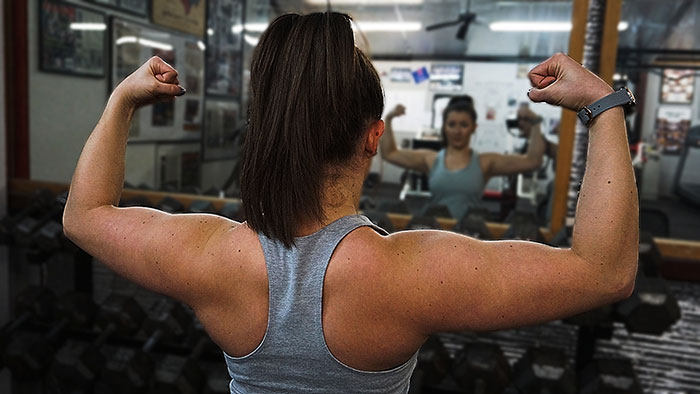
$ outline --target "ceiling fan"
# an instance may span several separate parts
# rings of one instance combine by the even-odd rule
[[[470,12],[471,0],[467,0],[467,7],[466,12],[462,12],[456,20],[442,22],[427,26],[425,31],[430,31],[452,26],[459,25],[457,32],[455,37],[460,40],[465,40],[469,28],[472,23],[482,24],[476,20],[477,16],[476,13]]]

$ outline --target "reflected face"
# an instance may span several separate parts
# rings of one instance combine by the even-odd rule
[[[462,111],[451,111],[447,116],[444,127],[446,141],[448,146],[454,148],[459,149],[469,145],[470,139],[476,128],[476,124],[469,113]]]

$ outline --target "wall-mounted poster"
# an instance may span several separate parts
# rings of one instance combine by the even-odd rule
[[[104,77],[105,73],[106,54],[105,56],[106,20],[104,14],[68,4],[49,0],[41,0],[40,5],[40,55],[39,66],[42,71],[62,73],[93,77]]]
[[[240,97],[242,86],[242,78],[243,54],[242,50],[243,18],[244,13],[243,0],[208,0],[208,5],[206,69],[206,93],[210,95]]]
[[[413,81],[412,73],[410,68],[392,67],[389,74],[391,82],[404,83],[409,83]]]
[[[135,112],[129,142],[144,141],[198,140],[201,138],[202,108],[203,104],[204,44],[193,37],[173,33],[157,28],[114,18],[112,22],[112,61],[111,84],[112,88],[152,56],[158,56],[177,69],[181,85],[187,89],[187,93],[171,102],[162,102]]]
[[[661,103],[691,104],[693,100],[694,87],[695,81],[695,70],[664,69],[661,90]]]
[[[692,112],[691,108],[687,107],[682,107],[662,106],[658,108],[656,123],[656,133],[655,131],[656,140],[663,153],[668,154],[679,154],[686,138],[687,132],[690,127]]]
[[[123,11],[135,14],[141,16],[148,16],[150,0],[90,0],[97,4],[108,6]]]
[[[232,159],[236,157],[240,148],[240,139],[242,135],[242,125],[239,124],[240,110],[239,102],[235,101],[214,99],[207,99],[205,103],[204,119],[204,131],[202,141],[203,160],[208,161],[213,160]]]
[[[463,88],[463,65],[459,64],[434,64],[431,66],[430,79],[430,89],[436,91],[461,91]]]
[[[188,33],[203,38],[205,26],[205,13],[207,0],[152,0],[152,19],[154,23]]]

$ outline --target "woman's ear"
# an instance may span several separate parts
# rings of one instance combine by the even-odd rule
[[[365,151],[373,156],[377,153],[377,151],[380,139],[384,132],[385,125],[383,120],[380,119],[371,123],[368,129],[365,141]]]

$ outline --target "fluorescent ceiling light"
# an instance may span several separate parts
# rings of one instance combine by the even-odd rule
[[[251,46],[256,47],[259,41],[259,37],[255,37],[247,34],[244,34],[244,38],[245,42]]]
[[[71,23],[69,27],[70,27],[71,30],[92,31],[102,31],[106,30],[106,24],[102,23]]]
[[[493,31],[514,32],[521,32],[525,31],[538,32],[563,32],[570,31],[572,27],[571,22],[560,22],[538,21],[499,21],[497,22],[493,22],[489,24],[489,29]],[[624,31],[629,27],[629,23],[625,21],[621,21],[618,25],[618,31]]]
[[[405,4],[423,4],[423,0],[331,0],[331,5],[382,5]],[[327,0],[306,0],[306,3],[312,5],[327,5]]]
[[[401,31],[405,32],[410,31],[418,31],[422,30],[422,24],[419,22],[355,22],[353,21],[352,25],[354,30],[359,30],[363,32],[368,32],[383,31],[387,32],[396,31],[394,32]]]
[[[121,45],[131,43],[137,43],[141,45],[163,50],[168,51],[173,50],[173,46],[169,44],[142,38],[140,38],[133,36],[124,36],[116,40],[116,45]]]
[[[257,32],[263,32],[267,29],[268,25],[268,23],[246,23],[245,25],[245,29],[246,31]],[[235,25],[232,29],[236,27]]]

